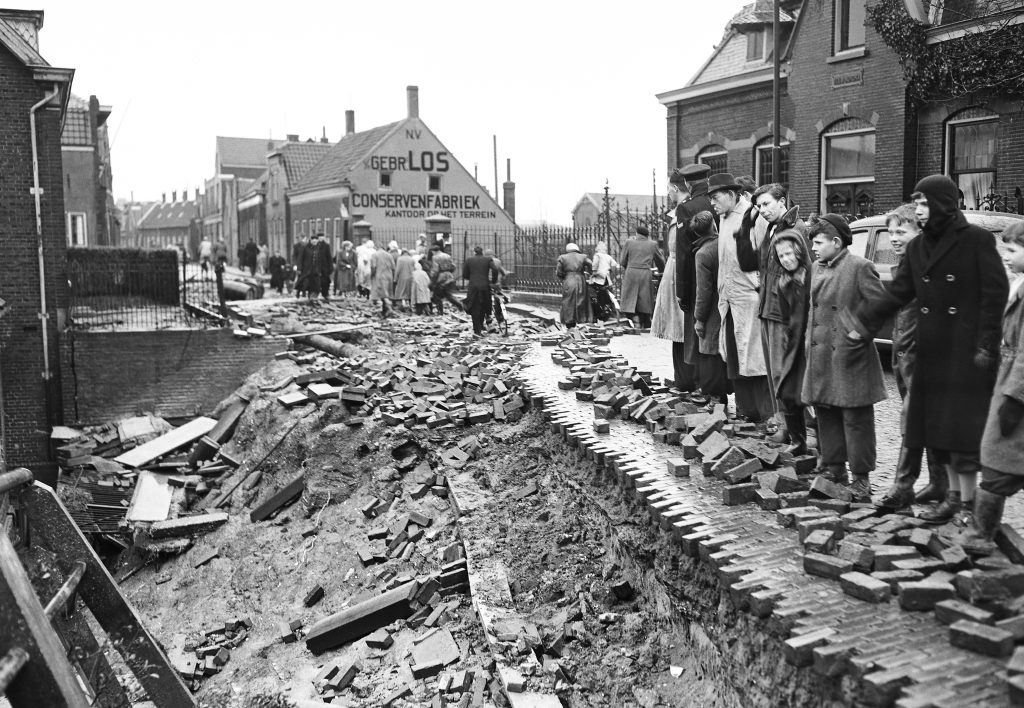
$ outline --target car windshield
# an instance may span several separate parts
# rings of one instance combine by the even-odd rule
[[[867,229],[857,229],[852,232],[853,240],[849,250],[852,253],[861,257],[865,256],[869,232]]]

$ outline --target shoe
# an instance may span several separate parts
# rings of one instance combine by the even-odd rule
[[[1002,519],[1006,497],[989,492],[979,487],[976,491],[972,524],[960,537],[960,544],[969,555],[976,556],[984,556],[991,555],[996,549],[994,539],[999,530]]]
[[[914,495],[913,491],[893,485],[885,495],[875,502],[876,508],[890,512],[894,512],[909,508],[914,501]]]
[[[871,492],[869,480],[868,476],[859,476],[854,478],[852,483],[847,487],[853,495],[853,503],[871,503]]]
[[[806,429],[802,412],[795,414],[787,414],[785,417],[786,427],[784,431],[792,444],[784,449],[784,452],[793,456],[798,457],[808,453]],[[784,432],[781,428],[779,432]]]
[[[848,472],[844,463],[837,465],[826,465],[820,466],[814,471],[818,476],[837,484],[845,485],[849,484]]]
[[[778,427],[773,433],[767,436],[766,442],[777,444],[785,444],[790,442],[790,436],[788,430],[782,427]]]
[[[948,487],[948,476],[946,470],[946,465],[929,462],[928,466],[929,474],[929,484],[915,495],[915,503],[921,504],[936,501],[941,501],[945,498]]]
[[[920,517],[925,523],[932,524],[939,524],[944,523],[955,517],[960,511],[962,506],[960,492],[956,491],[947,491],[946,497],[942,502],[932,509],[922,512]]]

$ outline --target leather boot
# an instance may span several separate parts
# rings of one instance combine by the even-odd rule
[[[792,444],[784,450],[796,457],[807,454],[806,433],[806,429],[802,410],[800,413],[785,415],[786,428],[788,431],[788,436]]]
[[[959,491],[947,491],[945,498],[939,505],[922,513],[919,518],[930,524],[941,524],[955,517],[961,511],[961,496]]]
[[[821,465],[814,471],[821,477],[836,484],[847,485],[849,482],[848,472],[844,462],[839,464]]]
[[[920,450],[909,450],[906,446],[902,446],[893,485],[885,495],[876,502],[876,506],[881,509],[897,511],[907,508],[915,501],[913,486],[920,473]]]
[[[853,503],[871,503],[871,493],[870,485],[868,475],[862,476],[855,476],[848,488],[853,495]]]
[[[914,502],[920,504],[935,501],[941,501],[945,498],[948,487],[947,465],[936,463],[931,460],[929,455],[928,463],[929,477],[929,484],[923,489],[915,495]]]
[[[989,492],[979,487],[976,491],[972,526],[960,537],[960,544],[969,555],[976,556],[984,556],[991,555],[995,550],[994,538],[1000,528],[1006,497]]]

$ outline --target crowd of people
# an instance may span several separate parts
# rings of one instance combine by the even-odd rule
[[[884,216],[895,256],[892,281],[884,286],[873,263],[850,251],[853,235],[846,217],[828,213],[803,219],[782,184],[757,184],[696,163],[672,172],[667,190],[671,209],[665,243],[668,258],[642,225],[624,246],[617,264],[600,244],[590,259],[572,242],[558,259],[555,275],[564,282],[560,319],[567,326],[614,317],[614,311],[598,303],[612,301],[610,269],[621,269],[620,313],[658,337],[671,341],[675,390],[712,406],[734,396],[736,418],[754,423],[795,456],[808,453],[808,426],[817,427],[818,476],[848,487],[855,502],[870,502],[876,462],[874,405],[887,397],[875,335],[893,317],[892,364],[902,402],[902,446],[893,485],[873,503],[889,512],[931,502],[920,518],[933,525],[953,520],[966,527],[961,543],[972,553],[990,553],[1007,497],[1024,488],[1024,310],[1019,277],[1010,286],[1007,274],[1024,274],[1024,221],[1002,232],[1003,256],[992,233],[969,223],[958,207],[959,191],[951,179],[940,174],[920,180],[909,202]],[[929,484],[914,494],[923,459],[927,459]],[[658,270],[662,276],[655,292],[652,278]]]

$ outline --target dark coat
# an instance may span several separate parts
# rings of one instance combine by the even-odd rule
[[[300,250],[299,273],[295,289],[300,292],[319,292],[322,267],[320,260],[322,251],[308,243]]]
[[[930,215],[921,235],[912,240],[886,292],[864,304],[858,314],[868,336],[878,331],[886,319],[916,298],[918,303],[917,350],[911,390],[906,403],[905,446],[973,453],[979,448],[995,380],[995,367],[978,367],[974,358],[980,349],[998,358],[1002,316],[1008,293],[1008,281],[992,233],[968,223],[958,208],[957,186],[947,177],[933,176],[923,179],[915,189],[928,197]]]
[[[693,316],[695,321],[705,323],[705,333],[703,337],[699,337],[698,350],[700,354],[711,355],[719,355],[719,339],[722,321],[718,306],[718,278],[719,262],[717,233],[699,238],[692,244],[693,250],[692,258],[695,272],[695,294]]]
[[[998,410],[1006,396],[1024,404],[1024,301],[1021,296],[1023,292],[1018,286],[1006,307],[1002,327],[1001,361],[982,439],[980,452],[982,465],[1009,474],[1024,476],[1024,424],[1018,424],[1017,429],[1005,437],[1001,434],[998,417]]]
[[[773,346],[769,349],[773,390],[778,400],[796,404],[800,399],[801,389],[806,369],[805,337],[810,303],[810,282],[812,275],[812,266],[808,250],[802,250],[801,267],[793,274],[788,273],[779,265],[781,272],[774,282],[772,295],[781,317],[776,326],[782,328],[783,336],[770,339]],[[802,231],[795,229],[779,231],[772,237],[775,244],[787,240],[793,241],[797,245],[806,249],[806,238]],[[772,258],[778,263],[773,244]]]
[[[805,342],[806,368],[801,395],[803,403],[849,408],[869,406],[886,398],[880,359],[873,341],[868,337],[855,342],[847,336],[853,317],[849,314],[865,301],[872,301],[883,296],[885,292],[872,262],[844,250],[828,263],[815,262],[812,267],[809,314]]]
[[[624,245],[619,260],[623,273],[621,289],[620,311],[624,313],[637,313],[652,314],[654,309],[651,268],[664,269],[665,259],[657,244],[647,237],[640,236],[635,239],[629,239]]]
[[[568,252],[560,255],[557,260],[555,276],[564,283],[560,306],[560,319],[563,324],[579,324],[591,321],[590,303],[587,285],[587,280],[591,271],[591,261],[586,255],[579,252]]]
[[[283,286],[285,274],[286,261],[281,255],[274,255],[269,260],[268,266],[271,277],[270,286],[273,288],[279,288]]]
[[[481,255],[469,256],[464,262],[462,274],[467,286],[467,292],[464,304],[467,311],[479,311],[489,315],[492,310],[492,303],[490,295],[490,285],[498,280],[498,272],[492,257]]]
[[[708,185],[705,180],[692,185],[690,198],[676,207],[676,219],[678,226],[676,233],[676,297],[682,300],[682,310],[692,314],[695,301],[695,264],[693,260],[693,243],[697,238],[690,226],[690,222],[694,216],[702,211],[708,211],[715,215],[715,222],[717,227],[719,219],[707,194]]]
[[[799,206],[794,206],[788,210],[778,222],[768,224],[766,234],[759,247],[755,249],[749,235],[739,231],[735,236],[737,247],[737,259],[742,270],[749,272],[758,271],[760,276],[758,316],[762,319],[783,322],[782,305],[779,300],[779,292],[776,286],[784,271],[779,262],[775,250],[775,238],[785,230],[794,229],[803,237],[802,248],[805,253],[810,253],[810,243],[806,237],[807,225],[799,218]]]
[[[901,396],[905,397],[911,383],[916,357],[916,335],[918,315],[918,306],[916,300],[912,301],[901,308],[895,315],[892,334],[892,367],[897,376],[897,386],[900,391]]]
[[[330,282],[333,272],[333,258],[330,245],[325,239],[321,239],[318,244],[319,253],[318,260],[320,268],[320,277],[322,282]]]

